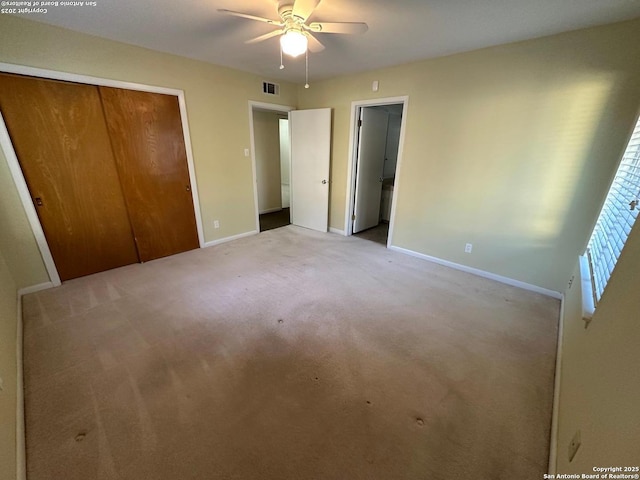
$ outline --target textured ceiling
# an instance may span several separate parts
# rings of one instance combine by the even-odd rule
[[[370,29],[363,35],[317,34],[326,47],[323,52],[309,54],[310,78],[314,80],[394,65],[602,24],[640,17],[640,0],[322,0],[309,21],[364,21]],[[49,7],[47,14],[28,14],[27,18],[107,38],[255,73],[270,79],[304,83],[304,58],[285,60],[286,69],[279,70],[279,47],[277,37],[261,43],[246,45],[244,40],[269,32],[273,27],[267,24],[221,14],[216,9],[223,8],[277,19],[277,0],[97,0],[97,7]]]

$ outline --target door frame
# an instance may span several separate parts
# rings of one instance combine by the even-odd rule
[[[250,140],[250,145],[252,168],[253,190],[254,199],[255,221],[256,231],[260,232],[258,196],[257,173],[257,168],[255,152],[255,145],[254,126],[253,115],[254,111],[266,111],[276,113],[287,113],[296,109],[293,106],[267,103],[249,100],[248,104]]]
[[[67,81],[77,83],[133,90],[170,95],[177,97],[179,105],[186,152],[188,169],[198,237],[200,249],[205,247],[201,210],[195,173],[184,91],[176,89],[108,79],[78,74],[0,62],[0,73],[10,73],[55,80]],[[34,205],[2,115],[0,113],[0,147],[4,154],[18,192],[19,196],[51,282],[55,286],[61,285],[61,281]]]
[[[407,115],[409,96],[399,96],[355,101],[351,102],[351,112],[349,149],[347,171],[347,180],[344,235],[349,236],[353,235],[353,226],[352,213],[354,209],[355,199],[357,157],[358,153],[358,122],[360,110],[365,107],[381,106],[395,104],[402,104],[403,108],[398,149],[398,154],[395,177],[389,226],[389,232],[387,240],[387,248],[392,245],[395,222],[397,198],[399,186],[399,174],[401,169],[406,129]]]

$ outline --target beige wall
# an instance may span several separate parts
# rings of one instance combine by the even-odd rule
[[[639,20],[583,30],[320,82],[312,82],[309,90],[299,87],[299,108],[333,107],[333,131],[330,221],[332,228],[344,229],[351,101],[408,95],[407,128],[402,162],[396,184],[399,193],[393,244],[398,246],[560,292],[565,289],[577,257],[581,253],[606,191],[613,165],[617,163],[640,103],[640,24]],[[371,89],[372,80],[380,81],[380,90],[374,94]],[[463,253],[466,242],[473,243],[473,254]]]
[[[290,208],[290,185],[291,169],[290,146],[289,124],[289,120],[283,118],[279,120],[280,157],[281,189],[282,204],[283,208]]]
[[[280,142],[279,124],[280,114],[262,111],[253,111],[253,121],[257,184],[259,213],[282,208],[281,187]]]
[[[16,476],[16,395],[16,321],[17,317],[16,304],[16,285],[0,250],[0,377],[3,381],[3,388],[0,392],[0,480],[14,480]]]
[[[640,294],[638,286],[638,273],[640,269],[640,223],[637,222],[629,238],[588,328],[582,320],[580,278],[578,267],[574,272],[576,280],[566,292],[565,303],[563,352],[561,373],[557,473],[592,473],[593,466],[638,466],[638,440],[640,436],[640,375],[638,349],[640,342]],[[577,429],[581,431],[581,446],[572,463],[568,462],[568,446]]]
[[[205,240],[209,241],[255,230],[255,220],[251,159],[244,156],[244,149],[250,145],[248,109],[248,100],[296,105],[297,89],[290,84],[280,82],[280,98],[266,97],[262,92],[262,77],[204,63],[123,44],[5,15],[0,15],[0,62],[11,63],[143,84],[184,90],[185,94],[204,229]],[[8,221],[13,225],[12,240],[25,239],[25,245],[13,248],[11,259],[6,260],[16,266],[16,281],[22,286],[37,284],[48,280],[31,234],[17,207],[19,201],[13,191],[0,198],[10,213],[0,210],[0,231]],[[8,183],[6,167],[0,168],[0,186]],[[220,229],[213,230],[213,219],[219,219]],[[5,159],[0,157],[0,165],[5,165]]]
[[[16,187],[7,164],[0,148],[0,249],[4,254],[5,260],[19,289],[29,286],[50,281],[43,263],[34,236],[28,222],[27,217],[18,196]]]

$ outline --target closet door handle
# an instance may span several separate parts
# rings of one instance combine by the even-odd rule
[[[39,206],[43,206],[43,203],[41,197],[36,197],[35,200],[36,205]]]
[[[186,190],[187,192],[191,191],[191,189],[190,185],[188,185],[186,186]]]

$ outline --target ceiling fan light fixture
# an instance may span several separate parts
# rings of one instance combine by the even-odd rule
[[[280,37],[281,46],[283,53],[293,57],[297,57],[307,51],[308,40],[305,34],[297,30],[290,30]]]

